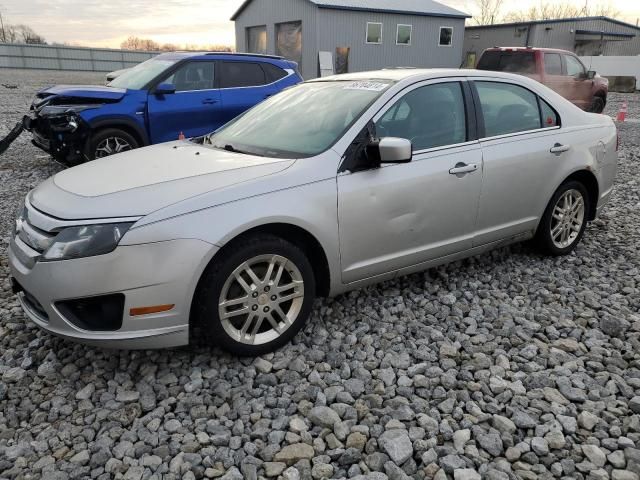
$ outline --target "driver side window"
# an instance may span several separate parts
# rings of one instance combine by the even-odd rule
[[[376,133],[378,137],[397,137],[412,140],[413,152],[417,151],[465,142],[467,140],[465,106],[461,83],[457,82],[450,82],[430,85],[418,88],[408,93],[394,104],[376,123]]]
[[[209,90],[214,89],[214,63],[210,61],[206,62],[190,62],[183,65],[163,82],[173,84],[178,92],[204,90]]]
[[[569,76],[578,77],[585,76],[585,69],[581,62],[574,57],[570,55],[565,55],[566,67],[568,77]]]

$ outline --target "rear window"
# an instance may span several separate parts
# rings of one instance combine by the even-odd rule
[[[265,72],[266,76],[266,82],[271,83],[275,82],[287,76],[287,72],[281,68],[278,67],[270,63],[263,63],[262,66]]]
[[[266,79],[265,72],[258,63],[240,62],[225,62],[220,63],[220,88],[232,88],[258,86],[267,84]]]
[[[524,74],[532,74],[536,72],[535,61],[535,56],[533,52],[515,51],[517,52],[499,51],[487,51],[482,56],[478,64],[477,69],[482,70],[499,71]]]

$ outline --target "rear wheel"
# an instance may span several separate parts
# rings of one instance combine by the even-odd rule
[[[536,236],[536,242],[543,251],[555,256],[565,255],[574,250],[584,233],[587,223],[590,201],[587,191],[583,184],[575,180],[571,180],[561,185],[555,193],[549,203],[538,228]]]
[[[197,320],[220,347],[235,354],[245,356],[255,356],[277,349],[289,342],[303,326],[310,313],[315,294],[315,280],[311,265],[304,252],[299,247],[273,235],[261,234],[242,240],[225,251],[206,271],[201,282],[197,299]]]
[[[138,141],[132,135],[125,131],[117,128],[107,128],[94,133],[90,138],[87,143],[85,154],[88,160],[93,160],[128,151],[139,147]]]

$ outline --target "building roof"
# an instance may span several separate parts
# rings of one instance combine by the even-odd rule
[[[448,17],[457,18],[470,18],[470,15],[432,0],[307,0],[321,8],[344,10],[417,15],[422,16]],[[245,0],[231,18],[232,22],[238,18],[246,7],[250,4],[252,0]]]
[[[468,30],[473,30],[490,28],[507,27],[543,24],[563,23],[567,22],[586,21],[600,20],[634,29],[640,31],[640,27],[635,25],[605,16],[588,16],[586,17],[574,17],[559,19],[535,20],[531,21],[502,23],[486,25],[468,26],[465,28]]]

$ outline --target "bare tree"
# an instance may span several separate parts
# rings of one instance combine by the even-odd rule
[[[503,2],[503,0],[476,0],[475,2],[479,13],[473,17],[473,21],[478,25],[487,25],[495,23],[499,21]]]
[[[197,45],[193,44],[179,45],[168,43],[161,45],[154,41],[149,39],[144,39],[134,36],[129,36],[125,41],[121,43],[121,48],[127,50],[163,51],[175,51],[179,50],[192,51],[216,51],[229,52],[233,51],[233,47],[226,45]]]
[[[587,3],[582,7],[578,7],[568,3],[550,3],[542,0],[538,6],[534,6],[524,11],[512,11],[507,14],[504,19],[508,22],[522,22],[540,20],[558,19],[588,16],[603,16],[614,17],[618,16],[620,12],[613,7],[610,3],[599,3],[591,6]]]
[[[45,38],[38,34],[30,27],[26,25],[13,25],[5,23],[5,18],[0,10],[0,42],[5,43],[16,43],[39,44],[46,44]]]
[[[156,42],[150,39],[145,39],[134,36],[129,36],[126,40],[121,43],[121,48],[127,50],[155,51],[157,51],[160,49],[160,45]]]

